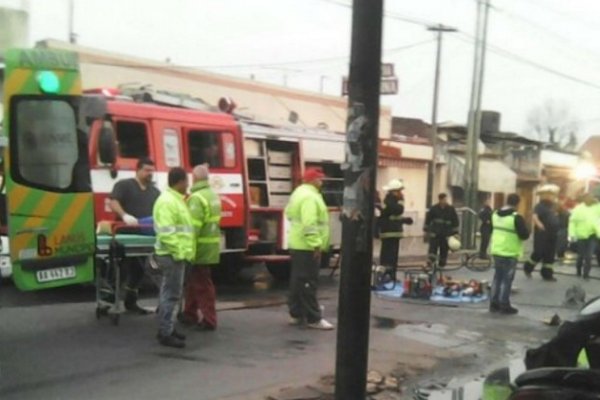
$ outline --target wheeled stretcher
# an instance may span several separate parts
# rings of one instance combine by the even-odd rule
[[[96,242],[97,249],[96,254],[96,316],[98,320],[103,316],[107,316],[114,325],[118,325],[122,311],[121,306],[121,265],[124,259],[130,257],[147,257],[154,252],[155,235],[136,233],[118,233],[126,230],[130,232],[132,228],[119,224],[113,224],[110,234],[98,234]]]

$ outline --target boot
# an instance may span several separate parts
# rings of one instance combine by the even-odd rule
[[[146,315],[151,313],[149,311],[139,306],[137,302],[138,297],[137,295],[137,291],[129,289],[125,289],[126,293],[124,304],[125,309],[130,312],[134,313],[138,315]]]
[[[527,278],[531,278],[533,270],[535,266],[536,265],[530,262],[531,261],[526,261],[523,266],[523,269],[525,274]]]
[[[158,342],[163,346],[177,348],[184,348],[185,346],[185,341],[174,336],[174,335],[165,336],[158,334],[160,335],[157,335]]]

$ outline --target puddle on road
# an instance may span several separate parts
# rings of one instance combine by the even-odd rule
[[[451,379],[447,384],[440,381],[426,381],[418,385],[412,391],[413,400],[480,400],[483,392],[483,385],[486,377],[479,377],[471,380],[465,379]],[[522,359],[513,359],[508,364],[509,376],[511,381],[525,371],[525,366]]]
[[[401,325],[411,325],[426,324],[421,321],[413,321],[397,319],[393,318],[385,317],[374,316],[373,319],[375,328],[384,329],[393,329]]]

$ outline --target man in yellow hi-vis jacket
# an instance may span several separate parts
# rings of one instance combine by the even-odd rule
[[[158,316],[159,322],[159,330],[157,338],[161,345],[179,348],[185,347],[185,336],[177,332],[174,328],[176,309],[181,298],[185,269],[195,258],[196,244],[193,224],[190,213],[185,201],[185,196],[188,186],[187,173],[181,168],[173,168],[168,175],[169,188],[160,195],[153,208],[153,217],[156,234],[155,255],[154,260],[162,275],[160,287]]]
[[[321,170],[310,168],[305,171],[303,178],[304,183],[294,190],[285,211],[285,215],[291,223],[289,239],[289,245],[292,261],[289,302],[290,324],[297,325],[306,322],[309,328],[327,330],[333,329],[333,325],[321,317],[321,310],[316,296],[322,252],[329,250],[329,238],[330,234],[328,210],[320,190],[322,186],[322,180],[325,176]]]
[[[211,269],[220,263],[221,237],[220,223],[221,217],[221,199],[211,188],[209,182],[209,170],[207,165],[199,165],[194,168],[192,174],[193,182],[187,202],[189,207],[196,232],[196,256],[187,278],[185,293],[185,307],[183,319],[186,324],[195,324],[197,329],[208,331],[215,330],[217,325],[216,300],[216,291],[211,276]],[[202,320],[199,320],[198,310],[202,315]]]

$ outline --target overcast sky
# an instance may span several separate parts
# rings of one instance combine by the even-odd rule
[[[247,77],[253,74],[257,80],[319,92],[322,80],[326,94],[339,95],[342,75],[347,74],[350,43],[350,8],[342,6],[351,0],[75,0],[75,29],[80,44],[101,49],[161,60],[168,58],[175,64],[204,67],[215,72]],[[578,121],[582,135],[600,134],[600,62],[600,2],[596,0],[493,0],[494,9],[490,14],[489,43],[494,47],[487,56],[483,108],[502,112],[502,130],[525,133],[527,114],[550,98],[566,105]],[[383,103],[392,107],[394,115],[430,120],[433,85],[435,46],[432,33],[423,26],[402,21],[404,17],[423,22],[439,22],[456,27],[463,33],[445,35],[439,119],[465,123],[469,101],[472,67],[473,44],[467,35],[474,35],[476,0],[423,0],[415,1],[387,0],[386,5],[387,16],[384,25],[384,61],[394,63],[400,83],[399,94],[392,96],[382,96]],[[68,39],[68,0],[0,0],[0,6],[25,7],[30,11],[30,43],[46,38]]]

